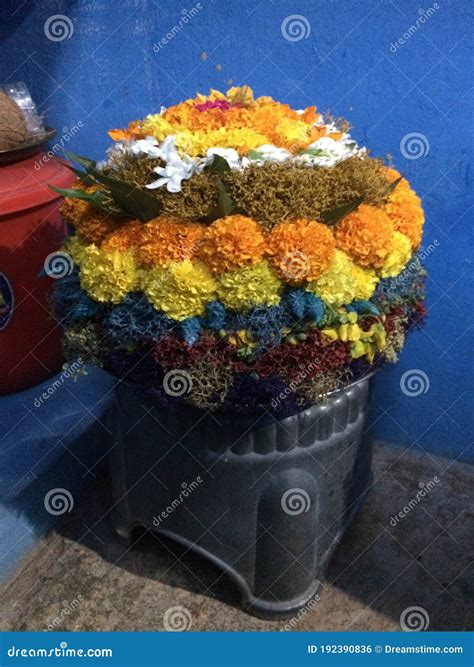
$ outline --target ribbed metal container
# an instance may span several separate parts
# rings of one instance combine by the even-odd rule
[[[363,501],[371,480],[371,446],[365,430],[370,380],[365,378],[297,415],[280,420],[264,418],[256,422],[223,419],[193,409],[161,410],[124,385],[120,385],[110,419],[115,444],[110,456],[113,503],[112,519],[117,532],[128,540],[134,527],[145,526],[173,538],[211,560],[228,573],[240,587],[247,610],[259,616],[288,615],[306,604],[317,592],[332,552]]]

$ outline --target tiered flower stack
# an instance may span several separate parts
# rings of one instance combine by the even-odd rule
[[[297,111],[268,97],[255,98],[247,86],[191,99],[109,133],[114,142],[103,163],[73,156],[84,170],[75,169],[79,179],[67,195],[61,212],[75,230],[62,249],[75,265],[58,283],[52,298],[54,313],[65,329],[64,348],[68,357],[82,356],[141,389],[161,405],[184,403],[220,413],[291,415],[386,363],[396,361],[409,329],[420,324],[424,314],[424,270],[417,256],[424,218],[419,198],[397,171],[371,156],[350,137],[346,122],[322,116],[313,106]]]

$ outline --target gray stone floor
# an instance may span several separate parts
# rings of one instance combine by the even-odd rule
[[[59,630],[115,630],[162,631],[164,615],[171,607],[184,607],[185,620],[192,630],[298,630],[399,630],[401,612],[411,607],[422,607],[429,616],[429,630],[471,630],[474,624],[472,553],[472,466],[376,443],[374,459],[375,480],[366,504],[339,546],[331,563],[318,601],[292,620],[266,621],[255,618],[240,610],[238,592],[219,570],[185,549],[148,533],[136,534],[132,548],[125,547],[112,531],[107,516],[107,500],[103,481],[98,480],[56,530],[46,538],[17,574],[0,590],[0,630],[46,630],[49,626]],[[389,521],[414,498],[423,485],[432,489],[394,526]]]

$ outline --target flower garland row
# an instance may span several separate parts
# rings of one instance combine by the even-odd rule
[[[159,114],[150,115],[143,121],[134,121],[124,130],[110,130],[109,135],[116,141],[134,141],[150,137],[162,142],[172,136],[178,150],[192,157],[205,155],[208,150],[217,147],[235,150],[240,156],[264,146],[270,146],[294,153],[314,146],[315,142],[326,137],[336,140],[350,138],[347,132],[341,130],[333,123],[325,123],[323,116],[312,106],[297,111],[268,97],[254,99],[252,90],[247,86],[241,88],[233,87],[226,94],[213,90],[207,98],[199,94],[194,98],[168,108],[162,108]]]
[[[208,304],[204,317],[175,322],[159,312],[139,293],[131,293],[118,306],[100,304],[89,298],[81,288],[77,271],[61,280],[53,299],[54,312],[66,328],[64,344],[68,356],[80,355],[134,384],[164,404],[174,400],[164,389],[164,375],[177,369],[185,373],[189,384],[184,396],[176,398],[205,409],[259,409],[282,416],[312,404],[321,396],[376,366],[388,361],[394,362],[404,343],[407,330],[415,324],[419,325],[424,314],[423,299],[424,270],[416,256],[399,277],[382,279],[378,285],[371,304],[360,302],[344,308],[335,309],[307,301],[302,290],[291,289],[277,306],[253,309],[246,314],[227,311],[219,301]],[[284,395],[285,402],[274,401],[277,395]]]
[[[418,239],[396,230],[399,220],[395,215],[393,225],[390,210],[393,205],[391,199],[384,210],[364,204],[347,216],[334,230],[316,221],[301,220],[282,223],[266,234],[254,220],[238,214],[217,220],[209,226],[162,217],[143,224],[136,221],[129,222],[107,235],[100,245],[89,244],[78,235],[72,237],[65,248],[81,268],[81,282],[88,294],[98,301],[118,303],[130,292],[142,289],[158,310],[177,320],[202,314],[205,305],[215,298],[221,299],[225,306],[234,310],[247,310],[253,306],[278,304],[284,283],[303,287],[330,304],[339,306],[357,299],[370,299],[379,279],[398,275],[409,260]]]

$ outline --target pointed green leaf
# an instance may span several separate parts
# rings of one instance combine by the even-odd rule
[[[324,156],[325,157],[331,157],[331,154],[327,151],[322,149],[318,149],[314,148],[315,149],[309,149],[303,150],[298,153],[300,155],[304,155],[306,154],[318,157]]]
[[[102,201],[103,195],[100,191],[91,192],[87,192],[83,190],[77,189],[64,189],[49,185],[48,187],[53,191],[58,193],[65,197],[74,198],[92,202],[97,203]]]
[[[117,212],[110,208],[107,199],[102,192],[98,191],[89,193],[79,189],[67,189],[57,188],[51,185],[47,186],[53,191],[63,196],[63,197],[74,198],[86,201],[95,206],[111,214],[117,215]]]
[[[347,203],[333,209],[324,215],[322,220],[326,225],[330,226],[334,226],[339,222],[347,215],[357,209],[360,204],[364,202],[366,196],[362,195]]]
[[[218,192],[218,202],[214,208],[205,218],[202,222],[211,223],[215,220],[234,213],[236,209],[235,203],[227,192],[223,183],[219,180],[217,184]]]
[[[219,217],[224,217],[231,214],[235,208],[235,203],[227,192],[223,183],[219,180],[218,185],[219,196],[218,201],[218,207]]]
[[[401,177],[398,178],[389,185],[383,194],[383,197],[388,197],[394,190],[400,182],[401,181],[403,177],[399,176]]]
[[[225,172],[230,170],[230,167],[226,159],[218,155],[214,155],[212,163],[206,167],[206,172],[216,174],[221,174]]]
[[[97,184],[92,176],[85,172],[75,168],[66,161],[61,162],[76,175],[84,184],[89,186]]]
[[[349,202],[334,209],[323,216],[323,222],[329,226],[333,226],[340,222],[344,217],[358,208],[365,200],[365,195],[361,195],[350,202]],[[384,198],[388,197],[393,191],[402,179],[402,177],[399,177],[388,186],[382,194],[383,199]]]
[[[158,216],[161,212],[162,206],[159,200],[145,191],[132,184],[109,177],[99,172],[95,172],[94,177],[98,182],[105,186],[108,190],[115,203],[127,213],[141,221],[145,222]]]
[[[97,162],[88,158],[77,155],[69,151],[63,151],[67,157],[75,162],[85,169],[87,173],[93,172],[96,168]]]
[[[261,160],[262,158],[262,156],[260,152],[254,149],[250,149],[248,155],[248,157],[252,160]]]

